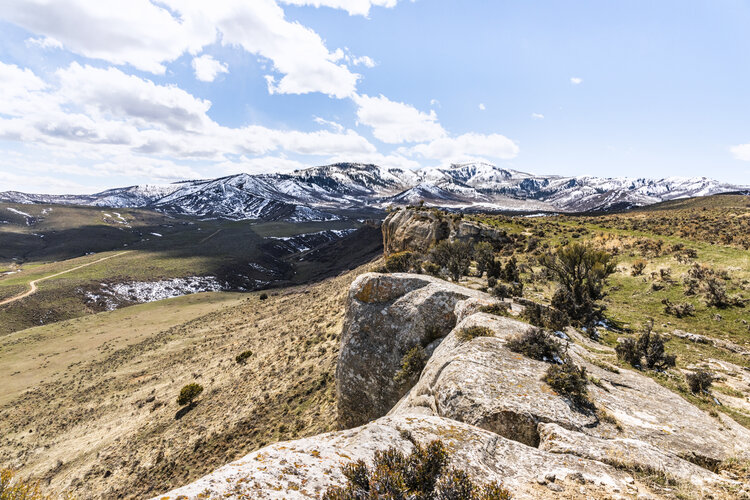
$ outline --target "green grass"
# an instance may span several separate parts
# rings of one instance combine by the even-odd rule
[[[359,224],[350,220],[302,223],[249,221],[200,220],[188,218],[173,218],[151,210],[45,205],[0,204],[0,220],[8,220],[9,224],[0,224],[0,262],[3,268],[22,271],[16,274],[0,275],[0,300],[15,296],[27,290],[30,281],[54,274],[126,250],[127,254],[41,282],[37,293],[18,302],[0,307],[0,335],[37,325],[74,318],[97,311],[86,304],[84,292],[98,290],[102,282],[150,281],[191,276],[215,276],[231,279],[239,274],[251,275],[250,263],[258,263],[277,272],[254,274],[254,278],[282,283],[298,283],[324,275],[339,266],[338,262],[327,264],[288,261],[269,254],[265,247],[268,243],[266,236],[289,236],[297,234],[355,227]],[[6,208],[14,208],[32,215],[33,220],[11,212]],[[115,212],[127,220],[128,225],[119,224]]]
[[[614,348],[619,337],[636,335],[651,318],[654,322],[654,331],[661,334],[670,334],[677,329],[718,339],[728,340],[750,350],[750,306],[721,308],[707,306],[702,295],[685,296],[682,277],[694,262],[708,265],[717,270],[727,270],[732,280],[727,282],[728,294],[750,298],[750,253],[737,238],[717,244],[720,235],[737,230],[742,232],[750,220],[750,196],[714,196],[689,200],[679,200],[624,213],[594,217],[558,216],[530,218],[495,215],[476,215],[472,218],[504,229],[515,238],[512,252],[503,249],[502,255],[514,254],[524,270],[522,278],[528,280],[531,271],[537,273],[542,271],[536,260],[540,253],[572,241],[588,242],[615,252],[619,270],[608,279],[605,315],[608,321],[623,331],[616,332],[600,329],[602,343]],[[709,344],[699,344],[673,337],[666,344],[666,352],[676,354],[678,369],[714,358],[750,368],[747,358]],[[711,400],[690,394],[678,370],[669,370],[666,375],[647,371],[642,372],[709,412],[723,412],[743,425],[750,427],[750,416],[737,408],[717,405]],[[524,294],[527,298],[548,303],[555,289],[554,283],[537,281],[526,284]],[[671,251],[655,254],[649,249],[660,240],[664,250],[680,244],[697,252],[697,258],[690,262],[680,262]],[[664,298],[675,304],[690,303],[696,308],[693,315],[678,318],[665,312]],[[642,276],[631,276],[632,263],[642,259],[648,262]],[[671,269],[672,284],[660,280],[658,270]],[[540,250],[532,253],[524,249],[531,237],[538,239],[537,246]],[[629,368],[608,355],[603,360],[621,368]],[[664,286],[655,290],[654,283]]]

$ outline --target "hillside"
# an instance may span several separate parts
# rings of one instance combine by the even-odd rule
[[[341,465],[392,445],[407,452],[415,440],[444,439],[457,464],[478,478],[499,480],[517,498],[718,498],[741,498],[750,493],[750,338],[746,304],[750,301],[750,256],[742,237],[750,212],[747,195],[722,195],[669,202],[636,210],[596,216],[553,215],[538,217],[449,213],[423,207],[393,211],[382,226],[386,259],[326,278],[375,254],[358,233],[321,244],[292,254],[288,260],[301,273],[324,281],[300,286],[280,285],[261,301],[260,292],[198,294],[123,308],[0,336],[1,376],[11,382],[0,403],[0,466],[19,466],[21,475],[43,479],[49,491],[71,490],[80,498],[200,497],[205,492],[224,498],[318,498],[329,485],[342,483]],[[604,287],[603,316],[595,326],[549,324],[556,283],[542,263],[544,256],[581,242],[613,255],[615,266]],[[507,342],[531,329],[529,322],[554,332],[562,354],[586,369],[586,394],[592,406],[581,406],[543,381],[551,360],[531,359],[508,349]],[[477,256],[457,282],[449,283],[448,268],[434,267],[434,245],[444,241],[489,242],[494,260],[505,273],[513,257],[518,281],[479,276]],[[675,364],[651,369],[625,361],[616,352],[623,341],[640,339],[645,330],[659,337]],[[182,411],[175,401],[180,388],[193,380],[206,387],[196,406]],[[417,345],[424,350],[424,363],[396,382],[407,355]],[[687,376],[703,371],[713,378],[707,390],[691,391]],[[235,361],[236,355],[251,350],[246,365]],[[287,226],[278,222],[265,226],[269,233]],[[711,238],[713,234],[738,234],[733,240]],[[478,339],[461,332],[480,326]],[[422,274],[393,274],[388,271],[417,271]]]
[[[27,292],[32,281],[43,279],[36,293],[22,300],[0,306],[0,336],[13,331],[152,300],[202,291],[232,290],[243,291],[285,286],[323,279],[371,260],[379,250],[380,240],[378,230],[351,219],[322,222],[309,222],[201,220],[169,216],[151,210],[135,209],[108,209],[76,206],[0,204],[0,214],[8,220],[0,226],[0,303]],[[340,239],[351,239],[345,251],[333,244]],[[325,250],[315,256],[313,249]]]
[[[42,478],[50,491],[71,490],[77,498],[141,498],[184,484],[239,456],[271,442],[332,430],[335,418],[333,373],[344,311],[344,299],[348,285],[365,267],[313,285],[278,290],[262,301],[259,294],[198,294],[128,308],[21,331],[0,338],[0,377],[6,381],[0,404],[0,467],[20,467],[20,474]],[[193,410],[182,413],[175,401],[182,385],[196,381],[207,389]],[[234,357],[247,350],[253,353],[244,364],[237,363]]]

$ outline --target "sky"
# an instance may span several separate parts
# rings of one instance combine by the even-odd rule
[[[741,0],[253,0],[0,0],[0,190],[51,193],[89,193],[112,187],[249,173],[283,172],[341,161],[374,163],[386,167],[419,168],[478,160],[534,174],[646,177],[703,176],[750,186],[750,1]]]

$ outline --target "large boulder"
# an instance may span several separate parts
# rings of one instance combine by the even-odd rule
[[[153,499],[166,500],[207,498],[300,499],[319,498],[329,486],[344,484],[342,465],[361,459],[371,464],[375,451],[395,447],[408,454],[413,446],[407,435],[422,444],[441,439],[451,454],[451,465],[466,470],[478,482],[498,481],[511,491],[514,499],[605,498],[634,498],[636,494],[648,490],[629,475],[609,465],[577,456],[553,453],[526,446],[476,427],[444,418],[423,416],[382,417],[362,427],[267,446],[223,467],[193,483],[158,496]]]
[[[350,288],[338,362],[336,372],[336,382],[339,425],[343,428],[353,427],[385,415],[410,387],[395,382],[394,377],[401,366],[402,358],[413,347],[420,346],[429,352],[439,340],[450,332],[462,315],[476,311],[470,305],[496,302],[489,295],[424,275],[367,273],[358,277]]]
[[[539,446],[539,437],[537,427],[540,422],[555,422],[567,428],[580,429],[598,424],[596,416],[575,410],[543,382],[542,378],[549,364],[531,359],[510,351],[505,345],[508,339],[534,329],[530,325],[513,319],[478,313],[468,317],[458,325],[436,350],[425,368],[419,381],[391,411],[391,416],[416,413],[438,415],[474,425],[529,446]],[[484,326],[495,332],[495,337],[478,337],[468,342],[460,340],[458,334],[461,330],[474,326]]]
[[[475,222],[442,215],[430,210],[426,210],[402,208],[391,212],[382,224],[384,251],[385,255],[403,251],[412,251],[420,253],[425,253],[437,243],[446,239],[476,242],[481,241],[489,241],[498,247],[511,241],[504,230]]]
[[[381,226],[383,237],[385,255],[407,250],[425,253],[436,243],[449,237],[450,232],[450,221],[446,218],[439,218],[430,211],[421,211],[405,209],[399,209],[390,213]]]
[[[437,348],[428,362],[419,381],[391,411],[390,415],[422,414],[442,416],[477,426],[531,446],[538,446],[540,442],[539,424],[549,423],[601,439],[622,438],[635,439],[704,467],[711,468],[729,457],[750,458],[750,431],[722,413],[714,417],[637,371],[624,369],[616,373],[591,362],[591,354],[582,342],[568,345],[568,353],[577,364],[585,367],[591,378],[598,384],[588,383],[589,396],[597,409],[581,409],[557,394],[542,380],[550,365],[510,351],[506,346],[507,340],[528,330],[530,325],[515,320],[478,313],[466,317]],[[467,342],[460,340],[458,333],[464,328],[477,325],[487,327],[495,333],[493,337],[478,337]]]

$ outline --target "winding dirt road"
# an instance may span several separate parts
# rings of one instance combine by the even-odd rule
[[[6,305],[27,297],[37,292],[37,283],[68,273],[72,272],[91,265],[116,257],[129,253],[131,251],[125,251],[117,254],[101,258],[95,261],[72,268],[58,273],[40,278],[29,282],[30,290],[16,296],[0,301],[0,306]]]

